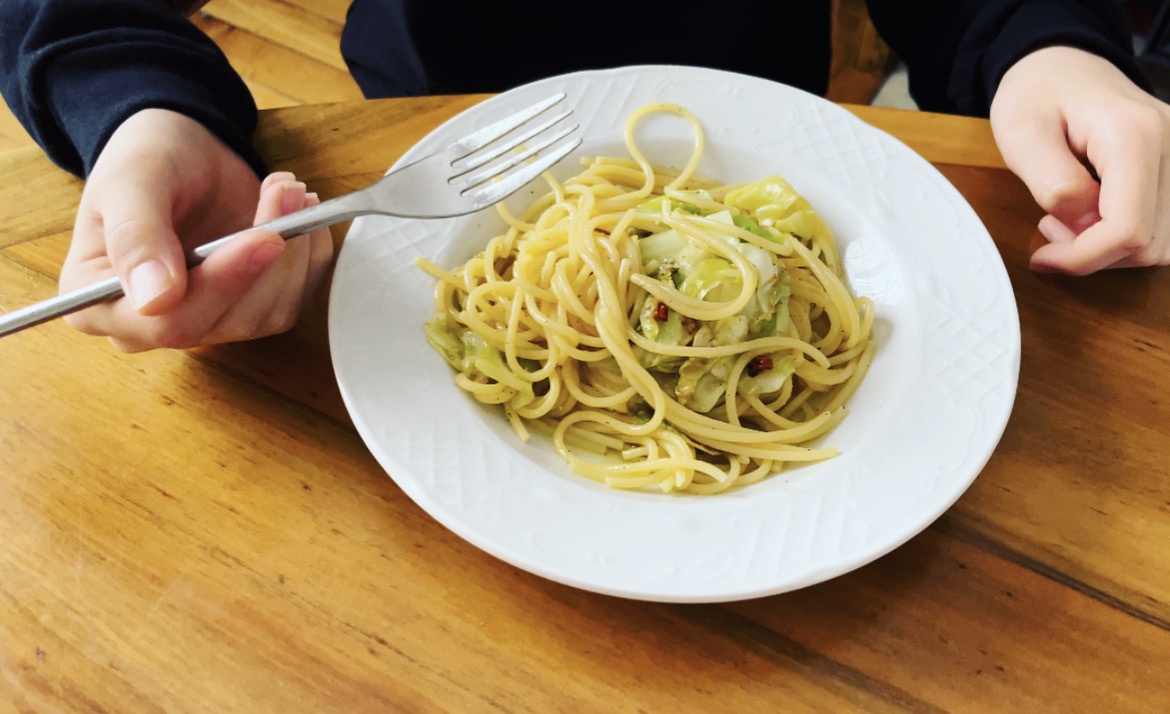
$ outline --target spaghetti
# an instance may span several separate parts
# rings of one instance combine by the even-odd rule
[[[705,144],[701,125],[687,110],[673,104],[653,103],[636,110],[626,121],[625,139],[631,158],[587,158],[582,172],[562,183],[546,173],[550,191],[518,217],[498,206],[508,227],[485,250],[452,272],[420,258],[419,265],[436,277],[435,316],[425,325],[429,342],[457,370],[456,383],[482,403],[500,404],[519,437],[527,440],[530,428],[547,434],[574,472],[619,488],[657,487],[665,491],[716,493],[757,481],[791,463],[826,459],[838,453],[834,447],[808,447],[839,423],[874,354],[872,302],[851,296],[831,232],[816,212],[785,180],[774,176],[752,184],[722,185],[695,174]],[[634,143],[635,124],[652,112],[671,112],[691,123],[695,137],[693,153],[682,171],[652,166]]]

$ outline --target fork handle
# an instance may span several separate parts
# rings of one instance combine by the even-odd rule
[[[190,251],[187,256],[187,263],[189,268],[199,264],[220,247],[243,233],[258,229],[265,229],[276,233],[286,240],[308,233],[314,230],[358,217],[373,212],[367,199],[366,189],[362,189],[280,217],[270,221],[248,228],[199,246]]]
[[[365,193],[361,190],[341,196],[215,240],[197,247],[187,253],[188,268],[198,265],[219,247],[247,231],[262,229],[273,231],[286,240],[326,226],[352,219],[371,212]],[[50,320],[123,295],[124,291],[119,278],[115,276],[0,316],[0,337],[43,323]]]

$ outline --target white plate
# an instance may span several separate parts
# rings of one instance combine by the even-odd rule
[[[420,254],[451,268],[479,251],[502,223],[492,210],[461,219],[430,221],[365,218],[355,221],[339,255],[330,301],[330,343],[338,381],[349,412],[366,445],[397,484],[437,521],[490,554],[546,578],[593,591],[646,600],[704,602],[744,599],[796,589],[845,573],[889,552],[925,528],[955,502],[985,465],[1006,424],[1015,396],[1020,346],[1018,315],[1005,268],[985,228],[963,198],[932,166],[904,145],[823,99],[773,82],[730,73],[685,67],[649,66],[572,74],[537,82],[487,100],[436,129],[401,159],[404,164],[555,91],[566,91],[585,136],[579,155],[624,154],[621,129],[630,112],[648,101],[671,101],[689,108],[705,126],[708,142],[700,172],[727,181],[752,181],[779,172],[807,197],[836,232],[853,288],[876,302],[878,353],[843,422],[827,439],[842,450],[838,458],[772,476],[759,484],[713,498],[615,491],[572,474],[544,440],[519,443],[500,412],[480,406],[453,385],[453,372],[426,343],[421,325],[432,313],[433,280],[413,263]],[[640,144],[655,163],[678,166],[690,153],[690,130],[677,118],[658,114],[639,128]],[[556,167],[562,178],[580,170],[572,157]],[[527,188],[512,203],[532,200]]]

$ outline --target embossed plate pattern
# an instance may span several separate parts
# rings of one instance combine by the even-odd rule
[[[625,154],[621,133],[628,114],[648,101],[675,101],[699,116],[708,137],[701,172],[731,183],[781,173],[823,214],[839,240],[853,289],[875,300],[878,354],[844,421],[826,440],[842,450],[838,458],[776,474],[759,484],[714,498],[619,492],[572,475],[546,441],[518,442],[500,413],[474,403],[454,386],[450,369],[426,344],[421,326],[432,312],[433,280],[413,264],[420,254],[450,268],[477,253],[502,224],[494,211],[444,222],[365,218],[355,221],[340,252],[330,300],[330,343],[338,381],[349,412],[366,445],[397,484],[436,520],[488,553],[543,577],[596,592],[657,601],[712,602],[763,596],[814,584],[861,566],[900,545],[938,518],[972,484],[1003,433],[1014,399],[1021,350],[1017,310],[1003,264],[986,230],[963,198],[933,167],[895,139],[818,97],[772,82],[719,71],[674,66],[647,66],[566,75],[528,85],[487,100],[436,129],[402,158],[405,163],[554,91],[566,91],[585,136],[579,155]],[[691,131],[676,117],[656,115],[638,127],[639,144],[655,163],[680,166],[690,153]],[[536,184],[509,200],[516,210],[544,187]],[[562,178],[580,170],[572,156],[554,170]]]

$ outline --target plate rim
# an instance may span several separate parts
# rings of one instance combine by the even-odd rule
[[[621,597],[666,602],[717,602],[755,598],[805,587],[854,570],[901,546],[935,521],[966,492],[990,459],[1005,430],[1012,411],[1018,383],[1020,355],[1020,339],[1018,311],[1005,268],[992,239],[968,202],[937,169],[899,140],[869,124],[847,110],[821,98],[766,79],[719,70],[672,65],[643,65],[600,70],[588,70],[547,78],[489,98],[442,123],[395,162],[396,167],[415,159],[434,140],[474,115],[488,113],[542,87],[597,81],[619,82],[648,75],[681,74],[720,77],[806,96],[804,100],[816,102],[826,111],[838,112],[856,131],[886,137],[881,141],[892,142],[904,160],[917,161],[969,215],[963,217],[977,227],[975,238],[991,246],[997,277],[1007,289],[1014,351],[1009,356],[1010,392],[986,432],[989,443],[980,457],[966,464],[970,474],[956,481],[948,497],[935,500],[936,509],[914,527],[907,528],[901,539],[890,539],[845,563],[831,563],[804,571],[804,577],[781,583],[762,584],[754,589],[726,591],[693,587],[684,592],[667,588],[654,591],[643,588],[635,590],[586,578],[575,577],[571,573],[520,557],[502,543],[475,530],[435,500],[417,480],[408,476],[409,467],[395,454],[384,452],[372,427],[356,413],[356,385],[348,378],[345,351],[338,341],[336,310],[340,312],[338,282],[333,282],[329,303],[329,329],[330,351],[343,401],[364,443],[390,477],[420,507],[448,529],[484,551],[522,569],[548,579],[582,589]],[[365,229],[365,219],[356,219],[339,252],[337,266],[342,266],[350,236]]]

